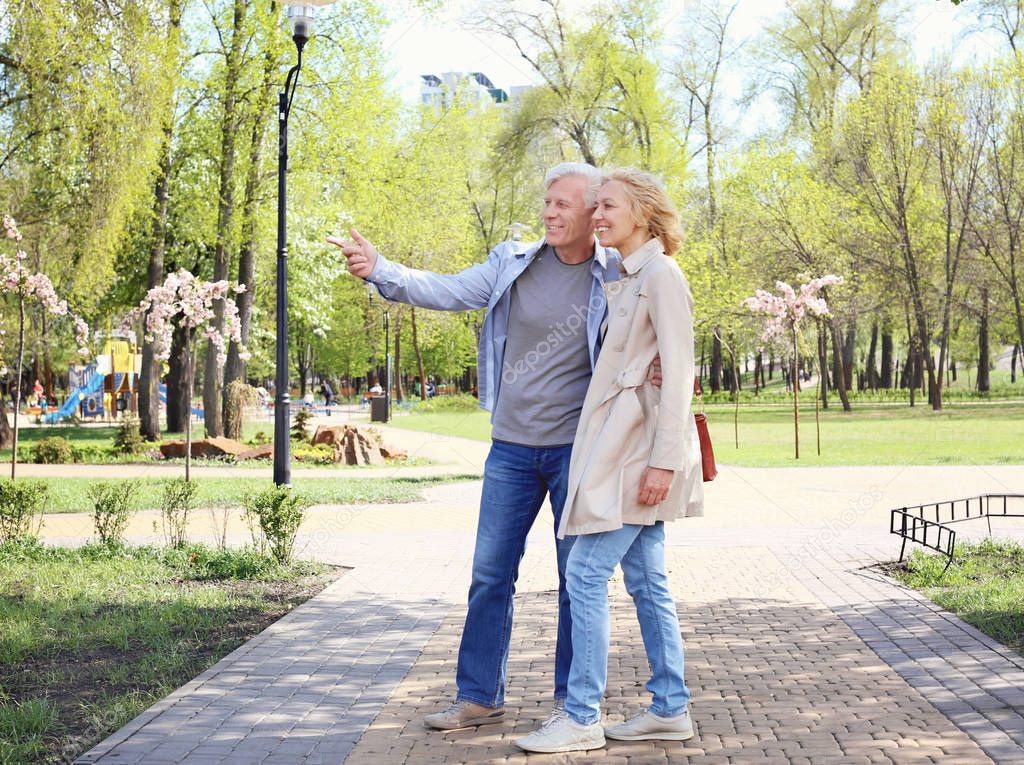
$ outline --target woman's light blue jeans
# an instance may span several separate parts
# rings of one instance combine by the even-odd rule
[[[579,724],[590,725],[600,720],[600,702],[606,689],[610,633],[608,581],[620,561],[627,591],[634,599],[642,637],[652,672],[646,687],[653,695],[651,710],[656,715],[668,717],[680,714],[687,708],[690,693],[685,684],[683,645],[675,606],[667,581],[664,558],[665,524],[658,522],[651,526],[627,525],[614,531],[576,536],[567,562],[566,585],[571,605],[573,647],[565,709],[570,718]]]

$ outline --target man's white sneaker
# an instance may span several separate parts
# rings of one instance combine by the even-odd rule
[[[424,719],[424,724],[428,727],[443,730],[451,730],[501,722],[504,717],[504,708],[491,708],[461,699],[453,702],[443,711],[427,715]]]
[[[515,741],[517,746],[527,752],[546,753],[555,753],[592,750],[604,747],[606,742],[601,724],[597,722],[590,725],[581,725],[575,722],[562,710],[558,710],[536,731]]]
[[[605,727],[605,735],[609,738],[617,740],[671,740],[686,741],[694,736],[693,724],[688,709],[678,715],[671,717],[661,717],[647,709],[637,715],[622,723]]]

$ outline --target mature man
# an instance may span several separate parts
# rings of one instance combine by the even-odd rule
[[[478,366],[480,406],[492,412],[492,446],[486,462],[467,614],[459,652],[456,699],[447,709],[424,718],[429,728],[451,729],[497,722],[502,720],[506,669],[512,623],[515,584],[528,533],[547,494],[554,513],[553,528],[557,530],[565,498],[572,441],[600,345],[600,328],[606,309],[603,283],[619,278],[619,256],[594,242],[592,182],[600,175],[594,166],[569,162],[552,168],[545,177],[544,239],[533,244],[505,241],[492,250],[486,261],[451,276],[411,269],[387,260],[353,229],[353,241],[329,238],[346,256],[350,273],[372,282],[385,298],[436,310],[488,309],[481,332]],[[559,582],[559,601],[554,694],[556,708],[564,701],[571,658],[571,619],[564,575],[571,539],[556,541]]]

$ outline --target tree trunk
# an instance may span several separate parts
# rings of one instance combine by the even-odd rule
[[[152,289],[162,282],[164,275],[164,258],[166,246],[166,230],[168,214],[168,181],[170,172],[174,116],[176,101],[172,95],[162,118],[162,144],[157,176],[154,186],[152,238],[147,269],[147,288]],[[138,409],[141,436],[149,440],[160,439],[159,404],[159,381],[161,364],[155,358],[153,341],[145,339],[146,332],[144,318],[141,369],[138,388]],[[181,18],[181,0],[170,0],[168,4],[168,25],[167,43],[170,49],[177,52]]]
[[[843,345],[838,336],[839,334],[835,319],[831,317],[828,321],[831,336],[833,353],[833,359],[836,370],[836,390],[842,404],[843,410],[849,412],[851,408],[848,397],[845,382],[846,378],[842,356],[842,351]]]
[[[977,373],[977,391],[982,392],[990,392],[990,358],[989,335],[988,296],[988,287],[983,287],[981,291],[981,312],[979,326],[979,355]]]
[[[878,389],[879,385],[879,378],[875,361],[876,359],[877,344],[879,332],[878,321],[873,321],[872,327],[871,337],[865,371],[867,387],[873,391]]]
[[[395,349],[393,365],[394,365],[394,376],[395,400],[399,402],[403,402],[402,372],[401,374],[401,313],[396,317],[394,329],[394,345]]]
[[[709,381],[712,393],[720,392],[723,386],[723,369],[722,344],[716,327],[713,336],[712,345],[710,377]]]
[[[798,340],[795,326],[792,330],[793,352],[793,360],[791,377],[793,382],[793,393],[794,431],[795,459],[799,459],[800,454],[799,449],[799,412],[798,393],[799,387],[798,383],[799,371]]]
[[[413,346],[417,361],[420,383],[420,388],[421,400],[427,401],[426,381],[421,350],[418,337],[418,332],[415,307],[411,307],[412,334]]]
[[[169,369],[167,379],[167,428],[169,432],[184,433],[191,408],[189,397],[191,389],[187,381],[188,371],[187,342],[186,331],[180,327],[174,328],[170,353],[168,361]]]
[[[11,448],[13,441],[13,433],[10,422],[8,421],[4,396],[0,394],[0,449],[6,449]]]
[[[844,386],[845,391],[848,392],[853,389],[853,375],[855,363],[856,329],[856,318],[851,318],[847,323],[847,329],[844,340],[842,359],[843,364]]]
[[[242,346],[248,344],[251,326],[252,309],[255,297],[255,252],[257,237],[257,219],[262,163],[262,152],[268,115],[273,103],[274,79],[278,64],[274,51],[276,36],[267,42],[262,84],[250,135],[249,162],[245,185],[242,215],[242,242],[239,249],[238,272],[238,283],[246,287],[245,291],[236,296]],[[240,357],[241,350],[238,344],[232,341],[229,345],[224,372],[224,406],[226,411],[228,387],[234,380],[246,378],[246,364]],[[276,18],[276,2],[270,2],[271,17]]]
[[[893,336],[890,328],[883,326],[881,337],[881,356],[880,387],[884,389],[892,389],[893,385],[893,355],[894,349]]]
[[[820,380],[819,382],[820,390],[820,399],[822,408],[827,409],[829,405],[828,397],[829,383],[827,371],[828,365],[828,359],[827,355],[828,345],[827,337],[823,325],[823,320],[819,318],[817,322],[817,343],[818,347],[817,351]]]
[[[229,273],[229,247],[235,210],[234,198],[237,121],[237,97],[240,77],[244,22],[248,0],[234,0],[231,41],[226,56],[224,105],[221,127],[221,141],[218,215],[217,232],[214,253],[213,281],[227,280]],[[220,436],[224,433],[220,382],[223,370],[217,362],[217,348],[208,342],[203,384],[203,394],[206,432],[213,437]],[[222,333],[224,324],[224,299],[214,302],[215,317],[212,322],[213,329]]]
[[[25,313],[24,295],[20,292],[18,296],[19,312],[19,329],[16,384],[14,400],[14,418],[12,444],[11,477],[12,482],[16,477],[17,453],[19,429],[18,414],[20,406],[22,381],[24,346],[24,335]]]
[[[47,312],[43,311],[40,318],[41,328],[42,356],[42,384],[44,388],[44,395],[50,407],[53,408],[56,400],[53,387],[53,377],[47,316]]]

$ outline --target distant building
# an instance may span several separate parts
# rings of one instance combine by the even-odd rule
[[[503,104],[510,102],[507,91],[495,86],[487,76],[479,72],[447,72],[440,75],[429,74],[421,75],[422,80],[420,92],[422,103],[439,107],[447,106],[449,93],[459,88],[467,89],[471,99],[485,107],[492,103]]]

